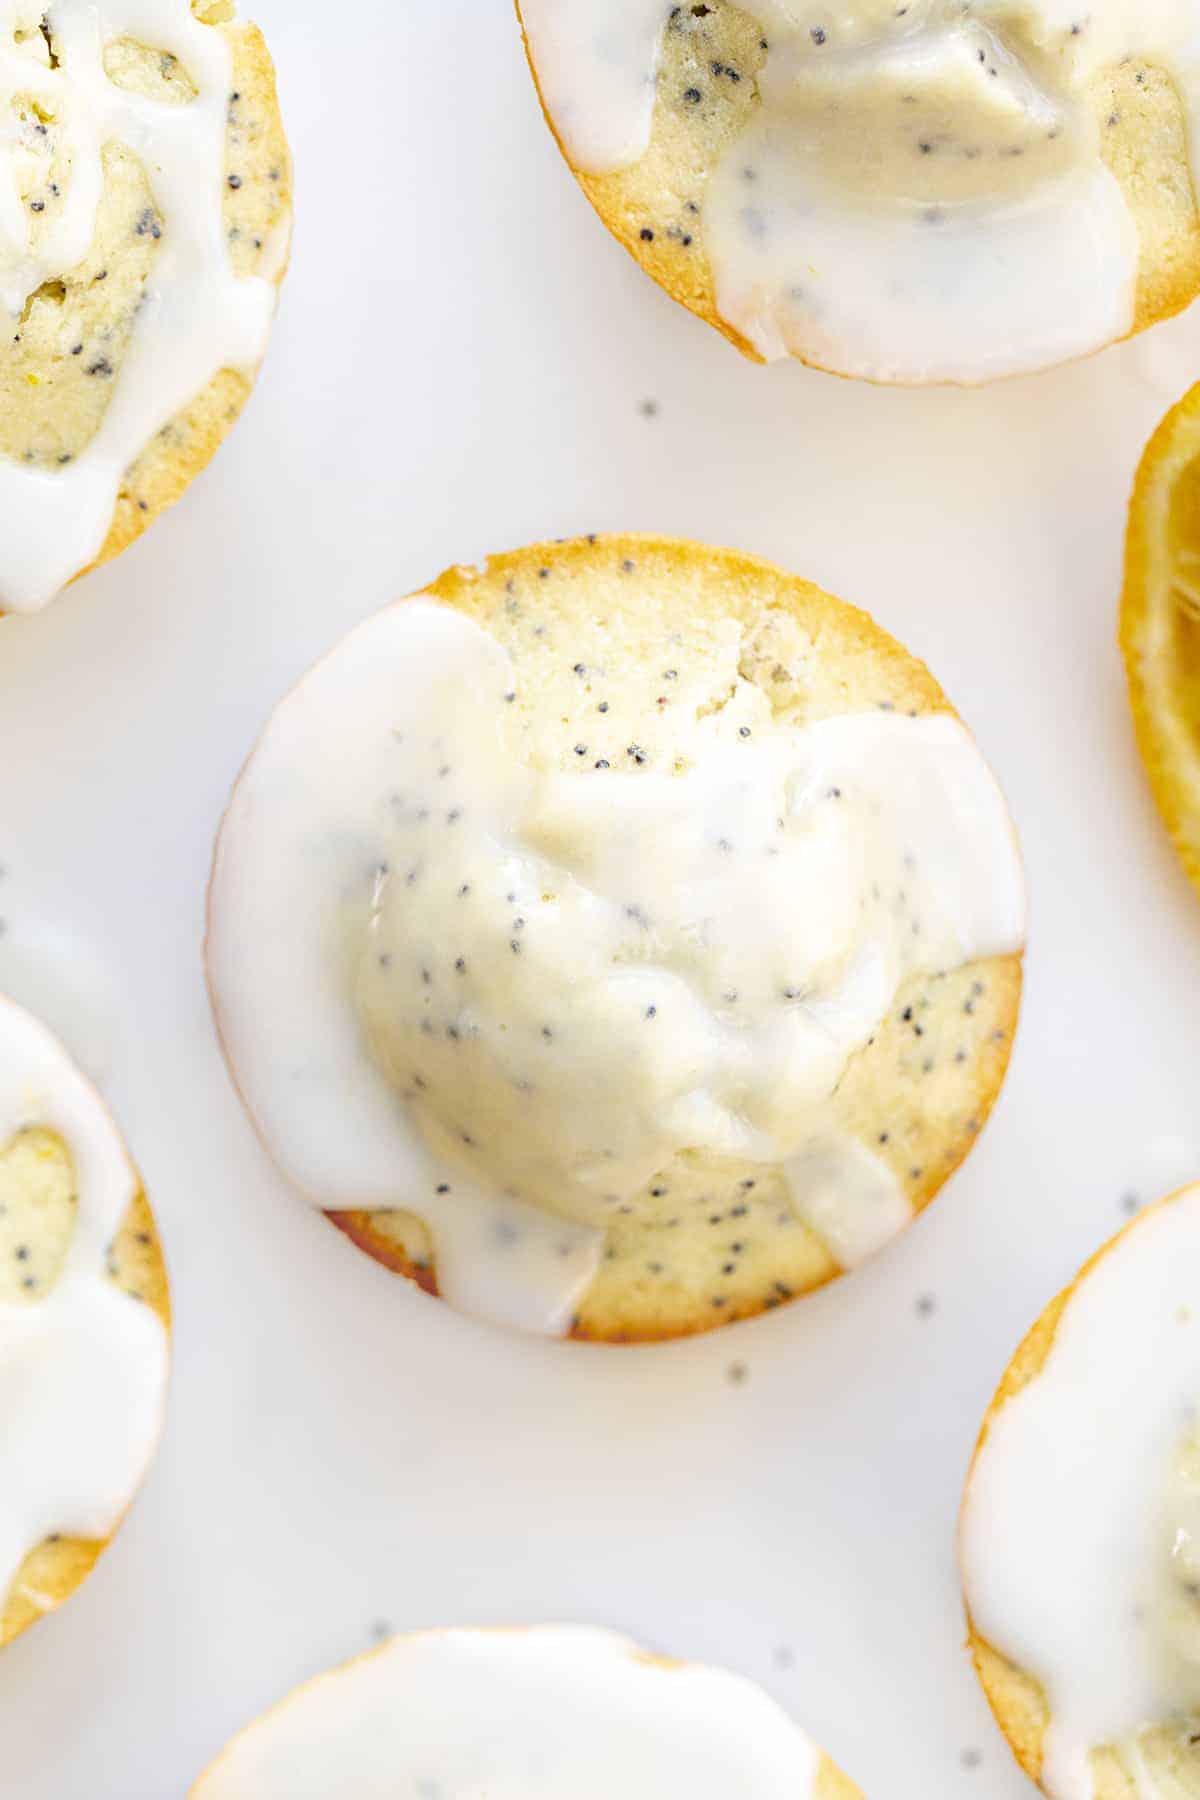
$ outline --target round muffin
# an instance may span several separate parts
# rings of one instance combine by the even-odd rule
[[[485,1794],[496,1800],[603,1800],[649,1794],[720,1800],[735,1792],[745,1800],[861,1800],[861,1793],[761,1690],[734,1674],[654,1656],[615,1634],[591,1628],[557,1626],[520,1630],[452,1630],[406,1635],[304,1685],[236,1737],[191,1790],[191,1800],[258,1800],[269,1794],[368,1800],[409,1792],[454,1800]]]
[[[291,171],[270,58],[258,28],[235,21],[232,0],[159,0],[150,9],[127,0],[61,0],[52,10],[19,0],[15,36],[0,77],[13,128],[0,152],[9,198],[0,221],[0,299],[12,322],[0,358],[0,499],[7,525],[0,557],[0,610],[35,611],[77,575],[124,550],[207,463],[241,411],[264,352],[291,239]]]
[[[84,1580],[121,1522],[158,1439],[166,1387],[170,1317],[166,1272],[154,1221],[138,1177],[104,1104],[45,1027],[15,1005],[0,999],[0,1370],[0,1646],[63,1602]]]
[[[217,1022],[232,1074],[269,1150],[294,1181],[370,1254],[470,1312],[527,1328],[608,1341],[675,1337],[755,1314],[816,1288],[878,1248],[925,1206],[973,1144],[1003,1080],[1019,1003],[1024,891],[1010,820],[990,774],[930,674],[861,613],[753,557],[655,537],[614,536],[539,545],[449,573],[358,628],[278,708],[235,789],[218,844],[209,904],[208,971]]]
[[[838,374],[896,383],[978,382],[1048,366],[1097,350],[1180,310],[1200,292],[1200,234],[1189,149],[1200,93],[1194,0],[1145,9],[1138,0],[1115,0],[1084,15],[1061,0],[988,0],[958,8],[868,0],[832,7],[827,0],[744,0],[663,6],[652,0],[516,0],[545,116],[583,190],[611,232],[667,292],[757,361],[788,355]]]
[[[1200,1791],[1200,1310],[1200,1186],[1190,1186],[1146,1211],[1100,1251],[1043,1313],[1014,1356],[987,1413],[968,1478],[960,1526],[960,1550],[972,1655],[990,1705],[1023,1770],[1054,1800],[1170,1800]]]

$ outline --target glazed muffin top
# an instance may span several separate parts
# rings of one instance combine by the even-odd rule
[[[29,0],[5,0],[6,43],[0,51],[0,102],[11,123],[0,139],[0,299],[10,323],[0,354],[0,503],[6,526],[0,553],[0,611],[36,609],[90,563],[123,547],[203,464],[235,415],[265,346],[288,249],[290,176],[269,58],[257,30],[233,23],[230,0],[64,0],[49,13]]]
[[[210,903],[209,967],[219,1024],[234,1074],[270,1148],[298,1183],[370,1248],[469,1310],[534,1329],[610,1338],[674,1335],[774,1305],[864,1258],[913,1217],[973,1141],[1003,1075],[1018,994],[1023,888],[1008,815],[980,756],[924,669],[854,609],[753,559],[661,539],[613,538],[534,547],[446,577],[358,628],[280,706],[235,791],[218,850]]]
[[[1200,97],[1200,17],[1194,0],[1116,0],[1084,11],[1064,0],[861,0],[832,7],[826,0],[714,0],[704,6],[639,0],[518,0],[531,62],[549,122],[601,218],[666,289],[756,357],[792,356],[838,373],[894,382],[980,381],[1050,365],[1099,348],[1187,304],[1200,288],[1200,239],[1189,154]]]
[[[102,1101],[45,1028],[22,1008],[0,1001],[0,1645],[62,1601],[83,1579],[125,1512],[157,1439],[165,1395],[169,1309],[161,1251],[141,1185]]]
[[[1015,1355],[989,1411],[968,1481],[962,1516],[961,1555],[973,1650],[990,1704],[1026,1770],[1054,1800],[1158,1800],[1196,1792],[1200,1779],[1200,1417],[1200,1186],[1192,1186],[1149,1209],[1103,1249],[1047,1309]]]
[[[669,1794],[683,1800],[723,1800],[734,1792],[744,1800],[861,1800],[860,1793],[761,1690],[733,1674],[653,1656],[610,1632],[557,1625],[526,1630],[424,1632],[402,1637],[305,1685],[236,1737],[191,1791],[193,1800],[244,1800],[278,1794],[297,1800],[337,1793],[344,1800],[378,1800],[394,1794],[487,1794],[489,1800],[610,1800]]]

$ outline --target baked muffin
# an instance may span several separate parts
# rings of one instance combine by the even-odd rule
[[[664,289],[756,360],[790,356],[836,373],[892,383],[976,382],[1044,367],[1093,351],[1181,310],[1200,290],[1200,237],[1189,143],[1200,95],[1196,0],[1113,0],[1083,10],[1062,0],[978,0],[963,6],[884,0],[710,0],[704,5],[661,5],[658,0],[518,0],[530,62],[550,127],[599,217]]]
[[[424,1632],[402,1637],[301,1687],[235,1738],[191,1790],[192,1800],[262,1800],[268,1795],[359,1800],[410,1793],[455,1800],[483,1794],[527,1800],[603,1800],[647,1794],[687,1796],[692,1800],[861,1800],[860,1790],[823,1757],[767,1695],[739,1676],[651,1655],[623,1638],[597,1629],[557,1626],[523,1630]]]
[[[41,1024],[10,1002],[0,1000],[0,1410],[0,1645],[64,1601],[83,1582],[120,1523],[156,1444],[165,1396],[170,1318],[166,1275],[154,1221],[135,1170],[100,1098]]]
[[[670,539],[617,536],[535,546],[449,573],[356,629],[279,706],[238,782],[220,835],[209,900],[208,969],[217,1022],[233,1076],[268,1148],[293,1180],[370,1254],[469,1311],[529,1329],[609,1340],[673,1337],[758,1313],[817,1287],[881,1246],[929,1201],[975,1140],[1004,1077],[1018,1008],[1024,889],[1011,825],[991,775],[930,674],[861,613],[757,559]]]
[[[53,7],[15,0],[13,36],[0,73],[0,92],[11,126],[0,149],[0,300],[11,324],[0,353],[0,508],[6,524],[0,554],[0,611],[37,610],[77,574],[126,548],[208,462],[248,396],[270,329],[291,238],[291,171],[268,51],[256,27],[235,22],[232,0],[61,0]]]
[[[1172,1800],[1200,1792],[1200,1218],[1200,1186],[1189,1187],[1147,1211],[1099,1253],[1049,1306],[1018,1349],[988,1411],[968,1480],[961,1521],[961,1558],[974,1661],[992,1709],[1023,1769],[1054,1800]]]

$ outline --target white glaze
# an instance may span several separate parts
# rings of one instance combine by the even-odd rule
[[[27,1553],[53,1532],[93,1540],[106,1538],[115,1529],[149,1461],[160,1427],[167,1372],[167,1335],[152,1308],[118,1288],[106,1275],[106,1251],[139,1185],[116,1128],[100,1099],[43,1025],[8,1001],[0,1001],[0,1149],[26,1127],[42,1127],[60,1136],[73,1160],[78,1196],[75,1229],[61,1272],[48,1296],[31,1305],[0,1304],[0,1601]]]
[[[867,1148],[851,1138],[813,1126],[786,1161],[787,1180],[796,1210],[819,1236],[843,1269],[853,1268],[878,1251],[912,1220],[912,1206],[889,1168]]]
[[[646,150],[650,136],[658,65],[666,12],[661,0],[615,0],[612,5],[533,4],[522,0],[521,13],[533,57],[543,104],[577,166],[591,172],[607,172],[636,162]]]
[[[525,1800],[730,1800],[815,1800],[820,1755],[791,1720],[756,1686],[725,1671],[655,1661],[626,1639],[592,1628],[558,1626],[519,1631],[444,1631],[407,1636],[302,1687],[236,1738],[192,1790],[192,1800],[263,1800],[270,1794],[299,1800]]]
[[[41,0],[0,0],[0,304],[14,319],[42,283],[69,275],[90,249],[101,190],[101,152],[107,141],[121,141],[142,161],[165,226],[130,345],[100,428],[85,450],[68,466],[52,473],[0,458],[0,609],[37,610],[98,553],[108,532],[123,473],[153,436],[225,367],[252,372],[264,352],[277,294],[271,280],[235,277],[228,255],[222,215],[230,53],[220,33],[194,19],[188,0],[55,0],[47,12],[60,55],[60,67],[50,68],[13,37],[22,28],[40,45]],[[62,205],[38,238],[20,196],[16,169],[28,153],[11,108],[17,95],[32,95],[59,119],[72,163]],[[186,106],[148,100],[114,85],[103,70],[104,47],[123,37],[175,54],[199,92]]]
[[[1087,90],[1096,75],[1132,55],[1167,68],[1181,93],[1193,139],[1200,94],[1200,9],[1194,0],[1117,0],[1083,11],[1071,0],[917,0],[902,9],[884,0],[744,0],[770,46],[757,82],[761,103],[712,174],[697,227],[713,268],[718,313],[768,359],[793,353],[841,372],[894,381],[975,381],[1041,367],[1100,347],[1133,328],[1139,235],[1118,184],[1105,168]],[[522,14],[547,109],[575,166],[601,174],[636,163],[649,144],[656,73],[670,9],[654,0],[522,0]],[[704,73],[701,95],[728,78]]]
[[[351,634],[279,707],[238,783],[219,841],[210,900],[209,969],[216,1014],[232,1069],[268,1147],[295,1181],[324,1208],[405,1207],[431,1225],[441,1292],[472,1312],[541,1330],[562,1331],[594,1271],[608,1219],[646,1199],[646,1185],[681,1150],[708,1151],[785,1167],[796,1207],[847,1266],[876,1248],[911,1216],[895,1178],[866,1151],[831,1130],[826,1104],[851,1055],[876,1029],[905,975],[1019,949],[1023,934],[1023,880],[1004,802],[970,738],[948,714],[919,720],[879,711],[795,727],[777,725],[762,691],[738,677],[723,708],[675,729],[672,756],[687,772],[548,762],[514,722],[516,675],[501,645],[458,612],[418,598],[389,608]]]
[[[1068,1301],[1042,1372],[995,1416],[972,1473],[962,1515],[961,1548],[966,1597],[977,1632],[1042,1685],[1050,1707],[1042,1783],[1054,1800],[1092,1800],[1090,1751],[1119,1745],[1144,1800],[1161,1795],[1134,1741],[1138,1731],[1200,1712],[1200,1644],[1195,1597],[1184,1592],[1198,1520],[1194,1439],[1200,1395],[1200,1185],[1145,1214],[1101,1259]]]

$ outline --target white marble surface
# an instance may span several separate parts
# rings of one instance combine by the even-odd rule
[[[28,1800],[158,1800],[177,1795],[232,1728],[291,1684],[392,1626],[563,1619],[614,1625],[665,1651],[722,1661],[763,1681],[878,1800],[1017,1800],[1028,1790],[989,1721],[964,1655],[951,1539],[959,1488],[981,1411],[1017,1338],[1055,1288],[1139,1200],[1200,1172],[1195,1072],[1200,995],[1200,912],[1161,834],[1132,745],[1114,636],[1125,496],[1144,437],[1200,367],[1200,317],[1086,365],[981,393],[876,391],[792,368],[758,371],[654,290],[593,220],[541,125],[506,0],[362,0],[351,19],[262,0],[299,167],[297,249],[270,358],[249,413],[210,471],[140,545],[39,617],[0,624],[0,983],[44,1005],[105,1083],[140,1160],[167,1240],[177,1309],[176,1372],[163,1453],[120,1540],[69,1607],[5,1651],[0,1669],[0,1789]],[[611,526],[685,533],[765,553],[864,606],[930,661],[993,758],[1022,826],[1034,901],[1026,1012],[1007,1091],[974,1157],[921,1224],[852,1281],[763,1321],[662,1350],[608,1351],[512,1339],[457,1316],[378,1270],[289,1194],[254,1142],[217,1057],[200,974],[201,901],[212,835],[231,779],[269,705],[319,651],[370,610],[457,561],[543,536]]]

